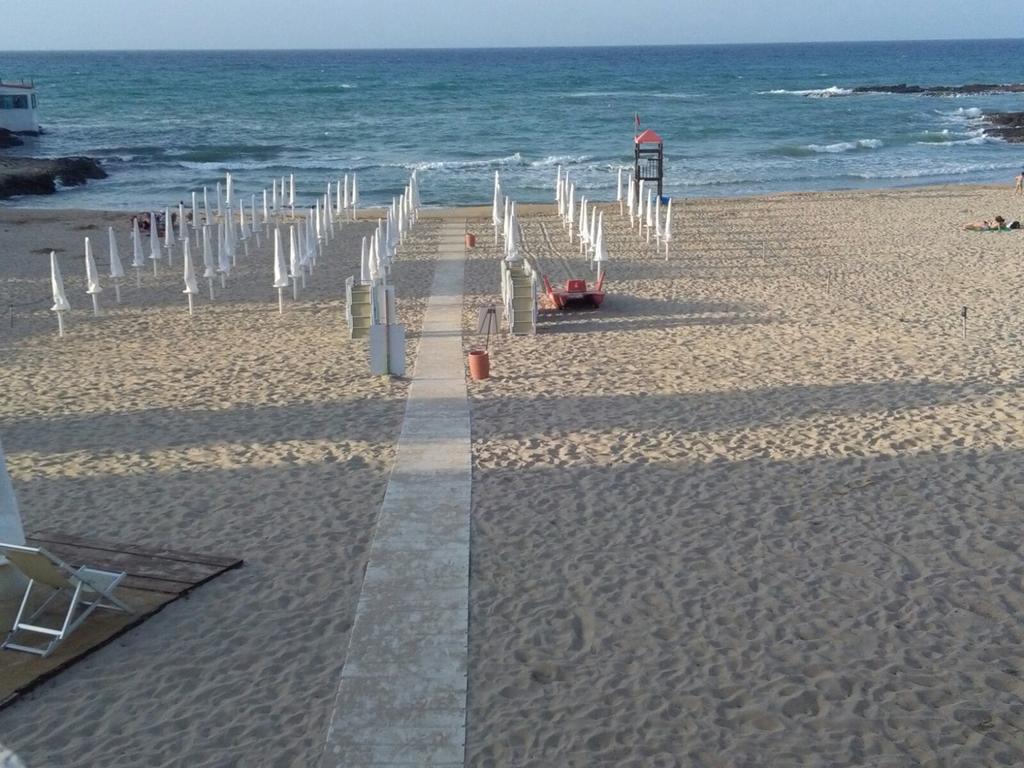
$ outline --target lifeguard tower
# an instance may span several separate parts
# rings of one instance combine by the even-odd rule
[[[636,194],[639,195],[639,181],[657,182],[657,193],[660,198],[663,194],[664,156],[664,146],[662,137],[651,129],[647,129],[635,137],[635,156],[634,177]]]

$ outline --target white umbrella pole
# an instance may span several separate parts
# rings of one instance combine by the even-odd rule
[[[293,300],[297,301],[298,297],[298,280],[294,276],[292,280],[293,294]]]
[[[283,314],[283,288],[278,288],[279,308],[279,313]]]
[[[91,294],[92,301],[94,313],[94,316],[99,316],[100,312],[99,313],[98,295],[94,293],[95,294]]]
[[[157,259],[153,259],[153,266],[154,276],[158,276],[158,261]]]
[[[114,279],[114,283],[116,300],[116,303],[120,304],[121,302],[120,284],[119,280]]]
[[[225,273],[221,272],[220,275],[220,280],[222,288],[222,289],[226,289],[226,277]]]
[[[141,269],[140,267],[136,267],[137,283],[137,287],[141,289]]]
[[[190,292],[188,295],[187,293],[189,311],[189,315],[192,316],[194,312],[194,303],[193,296]]]
[[[212,276],[208,278],[208,283],[210,298],[212,302],[214,299],[214,282]]]
[[[59,337],[64,337],[64,330],[63,311],[58,311],[56,312],[58,320]]]

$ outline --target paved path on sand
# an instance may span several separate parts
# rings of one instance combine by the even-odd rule
[[[463,221],[446,222],[440,232],[439,257],[426,313],[396,459],[382,505],[325,747],[321,768],[360,768],[364,766],[464,766],[465,735],[471,472],[470,427],[461,336],[465,250]]]

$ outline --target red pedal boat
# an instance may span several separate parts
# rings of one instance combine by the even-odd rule
[[[564,289],[554,289],[545,275],[543,278],[545,289],[547,295],[555,307],[561,310],[572,308],[588,307],[595,309],[600,307],[605,295],[603,291],[604,273],[599,274],[598,282],[592,287],[588,288],[586,280],[580,279],[570,279],[566,281]]]

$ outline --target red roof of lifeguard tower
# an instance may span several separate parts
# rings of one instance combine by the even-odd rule
[[[651,129],[646,129],[634,139],[637,144],[644,143],[652,143],[659,144],[663,143],[663,138]]]

